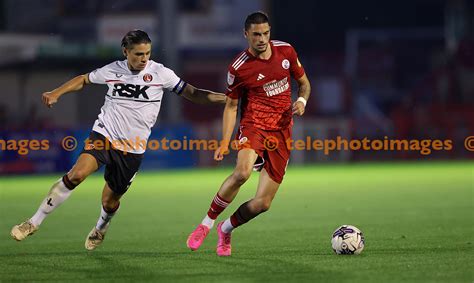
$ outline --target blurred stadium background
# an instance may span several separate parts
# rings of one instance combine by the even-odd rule
[[[0,6],[0,82],[2,86],[0,106],[0,139],[49,139],[51,148],[46,152],[40,151],[21,156],[14,151],[0,150],[0,174],[48,173],[69,170],[81,147],[72,154],[58,147],[63,136],[72,135],[84,140],[103,103],[105,86],[87,86],[81,93],[66,95],[52,111],[41,105],[41,93],[52,89],[78,74],[89,72],[114,60],[121,59],[120,40],[128,30],[138,28],[149,32],[153,41],[153,59],[172,68],[186,81],[196,86],[221,91],[225,90],[226,67],[237,53],[247,46],[242,31],[245,16],[256,9],[269,12],[272,28],[272,38],[290,42],[297,50],[314,88],[303,119],[296,118],[294,131],[296,139],[309,135],[316,138],[349,138],[452,139],[455,147],[449,151],[435,151],[427,157],[416,151],[338,151],[325,155],[319,151],[294,151],[291,164],[372,160],[465,159],[474,157],[463,145],[465,138],[474,132],[474,43],[473,2],[465,0],[405,1],[358,1],[354,2],[304,1],[300,2],[260,0],[254,1],[194,0],[171,1],[145,0],[140,1],[48,0],[43,1],[3,0]],[[152,137],[214,139],[219,138],[222,108],[213,106],[196,106],[173,95],[167,95]],[[148,151],[143,169],[216,166],[209,151]],[[227,165],[235,160],[227,157]]]
[[[470,0],[354,1],[216,0],[41,0],[3,0],[0,6],[0,140],[49,139],[50,150],[19,155],[16,150],[0,150],[0,281],[113,281],[261,282],[402,282],[473,282],[473,198],[474,186],[473,153],[464,148],[464,139],[474,133],[474,2]],[[102,248],[90,254],[83,249],[84,238],[98,217],[103,180],[101,174],[89,177],[61,209],[54,213],[32,238],[20,243],[13,241],[8,233],[13,226],[32,214],[54,180],[70,169],[80,150],[69,152],[60,147],[61,138],[71,135],[82,141],[87,136],[104,100],[105,86],[89,85],[80,92],[65,96],[50,110],[41,104],[41,95],[76,75],[89,72],[114,60],[121,59],[120,40],[127,31],[138,28],[149,32],[153,42],[152,59],[171,67],[184,80],[196,86],[221,91],[225,90],[227,64],[247,45],[242,33],[245,16],[256,10],[268,11],[272,27],[272,38],[290,42],[298,52],[314,89],[303,118],[295,118],[294,137],[364,139],[451,139],[454,149],[423,155],[418,151],[334,151],[327,155],[317,150],[293,152],[288,173],[270,211],[235,232],[232,259],[216,259],[214,231],[199,252],[191,253],[185,246],[186,238],[204,214],[219,185],[230,172],[235,160],[235,151],[219,165],[212,160],[212,151],[147,151],[140,175],[127,196]],[[222,107],[193,105],[173,94],[166,94],[152,139],[216,139],[220,137]],[[333,256],[329,236],[341,224],[354,224],[365,233],[367,244],[363,254],[358,258]],[[219,220],[229,216],[244,201],[253,196],[259,178],[253,176]]]

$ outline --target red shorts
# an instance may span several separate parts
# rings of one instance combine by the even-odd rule
[[[235,138],[239,144],[239,150],[245,148],[253,148],[259,156],[256,161],[254,167],[255,170],[259,171],[264,167],[273,181],[281,184],[286,171],[290,156],[290,151],[287,146],[287,140],[291,139],[292,131],[292,126],[279,131],[268,131],[249,126],[240,126]]]

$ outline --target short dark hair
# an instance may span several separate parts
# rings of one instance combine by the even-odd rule
[[[245,30],[249,30],[250,26],[253,24],[258,24],[269,23],[269,20],[267,14],[261,11],[257,11],[247,16],[246,20],[245,21],[245,27],[244,25]]]
[[[123,38],[121,44],[121,46],[127,49],[131,49],[133,45],[138,44],[147,43],[151,43],[151,40],[146,32],[136,29],[138,30],[133,30],[128,32]]]

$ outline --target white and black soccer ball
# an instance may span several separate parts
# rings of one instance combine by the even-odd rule
[[[331,242],[332,248],[336,254],[345,254],[349,255],[356,254],[360,254],[364,248],[365,242],[363,234],[361,230],[354,226],[350,225],[342,225],[334,231]]]

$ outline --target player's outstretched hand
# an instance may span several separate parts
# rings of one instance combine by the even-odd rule
[[[292,111],[293,115],[303,116],[302,115],[304,114],[305,110],[305,106],[302,101],[297,101],[293,103]]]
[[[224,146],[219,146],[219,147],[214,153],[214,160],[219,161],[223,160],[224,156],[224,155],[228,154],[228,147]]]
[[[54,96],[52,92],[46,92],[42,94],[42,101],[47,107],[51,108],[53,105],[53,104],[57,103],[58,100],[55,95]]]

